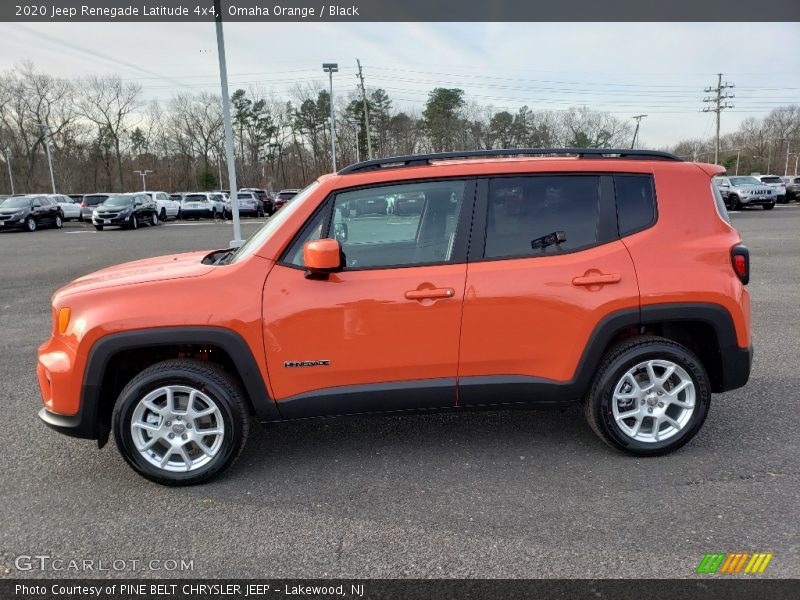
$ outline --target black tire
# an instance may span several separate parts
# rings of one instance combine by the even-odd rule
[[[659,456],[675,451],[689,441],[701,428],[709,410],[711,398],[710,382],[704,367],[695,354],[685,347],[668,339],[654,336],[640,336],[616,345],[607,351],[595,375],[588,395],[584,401],[585,416],[592,430],[607,444],[626,453],[639,456]],[[682,367],[693,381],[695,390],[695,404],[693,413],[682,429],[664,441],[658,442],[647,442],[636,440],[624,433],[613,417],[612,408],[614,388],[627,370],[648,359],[668,360]]]
[[[127,227],[133,230],[139,229],[138,228],[138,219],[135,213],[131,214]]]
[[[103,231],[103,225],[94,225],[94,228],[98,231]]]
[[[38,224],[34,218],[29,216],[25,219],[24,223],[26,231],[30,232],[34,232],[38,229]]]
[[[54,221],[54,227],[60,230],[63,226],[63,219],[60,215],[56,215]]]
[[[179,207],[179,209],[176,216],[176,220],[183,220],[182,211]]]
[[[158,215],[154,210],[151,214],[150,223],[148,223],[152,226],[156,226],[160,223]]]
[[[739,198],[737,195],[733,195],[729,196],[729,204],[732,210],[741,210],[742,208]]]
[[[165,222],[167,220],[167,216],[166,209],[164,208],[162,208],[159,215],[159,219],[163,222]]]
[[[773,202],[771,203],[762,205],[764,210],[771,210],[775,207],[775,203]]]
[[[183,486],[201,483],[218,475],[233,464],[245,446],[249,430],[249,418],[243,393],[237,383],[216,364],[189,359],[171,359],[153,365],[143,370],[127,384],[118,397],[112,416],[112,428],[119,452],[130,466],[143,477],[164,485]],[[159,468],[146,460],[135,447],[131,432],[130,423],[139,400],[148,393],[165,385],[186,385],[200,390],[211,398],[220,409],[225,431],[221,447],[217,453],[208,463],[188,472],[174,472]]]

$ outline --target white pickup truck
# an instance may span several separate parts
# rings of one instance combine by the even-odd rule
[[[146,192],[141,192],[152,198],[153,202],[155,202],[157,206],[158,220],[165,221],[169,218],[179,218],[181,210],[181,202],[171,199],[169,194],[159,191],[148,191]]]

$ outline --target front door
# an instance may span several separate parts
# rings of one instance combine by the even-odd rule
[[[331,414],[345,414],[454,406],[455,401],[459,337],[466,267],[466,246],[474,194],[473,181],[442,180],[364,188],[337,193],[312,217],[267,278],[263,296],[263,316],[267,362],[272,390],[284,418]],[[336,237],[343,248],[344,269],[323,279],[307,279],[302,258],[303,243],[322,237]],[[413,195],[416,206],[408,209],[401,200]],[[395,212],[395,207],[402,204],[405,210]]]

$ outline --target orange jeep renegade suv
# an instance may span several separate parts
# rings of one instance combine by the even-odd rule
[[[609,445],[635,455],[661,455],[679,448],[698,432],[708,413],[711,395],[745,385],[752,358],[748,291],[749,257],[711,179],[721,167],[686,162],[666,153],[628,150],[538,149],[449,153],[400,157],[359,163],[314,181],[240,248],[165,256],[108,268],[76,280],[54,294],[52,337],[39,348],[38,379],[45,402],[39,417],[56,431],[105,443],[112,429],[122,457],[141,475],[163,484],[186,485],[209,479],[231,465],[243,449],[250,423],[369,413],[547,406],[560,408],[582,401],[590,427]],[[422,204],[413,210],[392,210],[410,196]]]

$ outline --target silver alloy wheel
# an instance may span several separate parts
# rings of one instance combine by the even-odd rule
[[[55,224],[56,228],[60,228],[63,226],[63,222],[60,216],[58,214],[55,219]]]
[[[130,429],[134,445],[142,457],[157,468],[172,472],[189,472],[203,467],[219,453],[225,436],[225,427],[219,405],[206,394],[192,387],[180,385],[171,385],[158,388],[150,392],[138,402],[132,414]]]
[[[153,226],[154,226],[158,225],[159,219],[157,213],[153,212],[151,216],[151,222]]]
[[[37,229],[37,225],[35,220],[31,217],[29,217],[26,221],[26,225],[27,229],[31,232],[35,231]]]
[[[627,437],[645,443],[663,442],[677,434],[688,424],[694,412],[696,397],[694,382],[688,372],[679,365],[668,360],[655,359],[639,363],[630,369],[620,378],[613,391],[612,410],[615,423]]]

